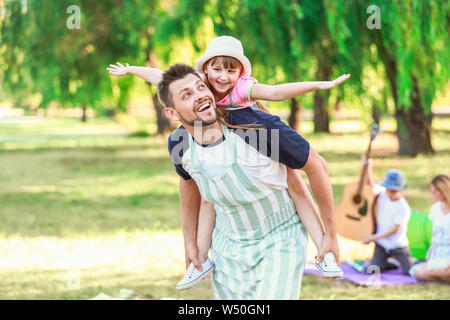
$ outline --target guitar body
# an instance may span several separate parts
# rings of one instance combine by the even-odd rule
[[[375,196],[370,185],[363,185],[358,200],[358,193],[359,183],[354,183],[345,186],[341,203],[336,210],[337,230],[338,234],[344,237],[352,240],[361,241],[364,236],[371,234],[374,232],[376,224],[376,218],[373,213],[373,207]]]

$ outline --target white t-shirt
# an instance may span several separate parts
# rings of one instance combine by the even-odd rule
[[[384,190],[379,192],[378,203],[378,207],[377,230],[376,234],[382,234],[392,229],[396,225],[400,225],[400,228],[398,232],[390,236],[377,240],[376,243],[387,250],[393,250],[391,249],[406,247],[409,243],[406,235],[407,227],[411,213],[411,210],[405,198],[403,197],[396,201],[391,201]]]
[[[432,244],[445,244],[450,245],[450,213],[444,214],[442,210],[442,202],[435,202],[430,209],[429,217],[432,222],[433,226],[432,237]]]
[[[233,158],[234,146],[236,146],[237,156],[237,161],[243,168],[248,175],[255,178],[254,182],[258,187],[267,186],[271,186],[277,189],[287,189],[287,184],[286,180],[287,176],[286,166],[271,159],[247,144],[240,136],[229,130],[229,139],[231,139],[231,150],[227,140],[219,140],[207,147],[203,147],[196,142],[195,154],[198,165],[203,169],[205,174],[212,178],[221,174],[233,164]],[[183,168],[191,175],[194,175],[190,149],[183,154],[182,163]]]

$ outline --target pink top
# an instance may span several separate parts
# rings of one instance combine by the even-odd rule
[[[256,102],[251,100],[250,95],[251,90],[253,86],[257,81],[255,78],[247,76],[240,76],[237,81],[235,85],[231,90],[231,96],[234,103],[235,104],[243,108],[248,107],[254,104]],[[217,105],[222,106],[230,105],[231,103],[229,93],[219,101],[215,101]],[[205,74],[199,74],[204,82],[206,79]]]

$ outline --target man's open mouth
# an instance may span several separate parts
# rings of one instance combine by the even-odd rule
[[[211,103],[208,101],[206,102],[201,104],[200,107],[197,108],[196,112],[203,112],[207,110],[211,107]]]

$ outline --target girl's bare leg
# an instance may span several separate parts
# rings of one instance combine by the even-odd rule
[[[440,269],[434,269],[430,270],[425,266],[418,267],[414,274],[415,278],[419,280],[426,281],[441,281],[450,282],[450,263],[446,268]]]
[[[436,275],[435,276],[441,281],[450,282],[450,264],[447,264],[446,268],[438,270],[435,271],[438,271]]]
[[[200,263],[205,262],[208,256],[208,252],[210,247],[212,238],[212,234],[215,224],[215,218],[216,216],[214,208],[214,204],[206,201],[202,199],[200,207],[199,217],[198,221],[197,238],[198,256]]]

